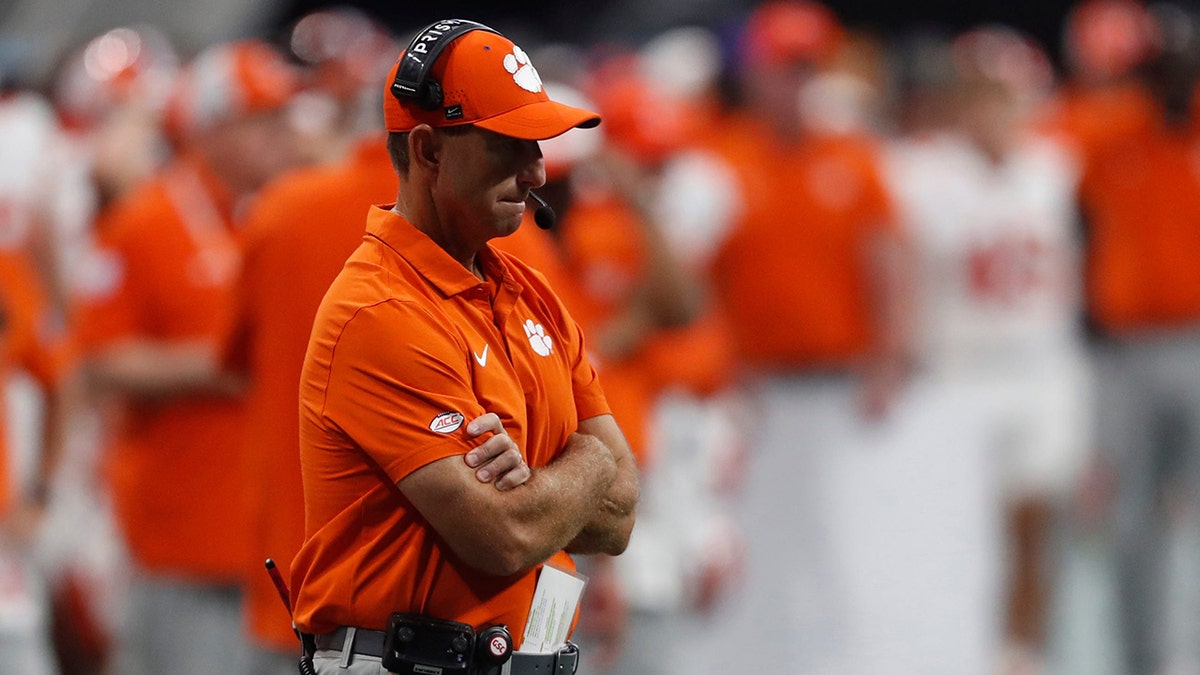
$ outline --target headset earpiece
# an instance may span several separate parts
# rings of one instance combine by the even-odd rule
[[[422,94],[418,102],[420,106],[424,109],[432,111],[440,108],[444,100],[444,96],[442,88],[439,82],[434,78],[431,75],[424,84]]]

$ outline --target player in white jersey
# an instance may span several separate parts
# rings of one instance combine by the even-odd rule
[[[44,222],[51,186],[55,184],[54,166],[46,160],[56,156],[60,135],[52,109],[36,94],[13,93],[0,94],[0,173],[0,252],[15,255],[29,252],[40,222]],[[33,540],[0,535],[0,661],[1,667],[40,675],[52,673],[52,661],[48,636],[48,615],[44,584],[36,564]],[[0,449],[7,449],[11,455],[0,460],[13,469],[5,476],[13,482],[0,491],[16,495],[15,504],[35,503],[31,495],[34,469],[43,448],[42,421],[45,411],[43,390],[28,372],[7,373],[7,364],[0,365],[0,416],[0,427],[9,435],[0,441]],[[7,534],[22,509],[15,505],[0,517],[0,530]],[[5,298],[7,289],[0,290],[0,309],[16,296]]]
[[[889,159],[890,182],[917,255],[919,272],[916,294],[918,377],[884,452],[906,453],[925,470],[950,479],[943,466],[952,456],[964,472],[952,478],[977,492],[964,503],[951,500],[964,494],[947,494],[943,509],[955,509],[959,523],[975,540],[945,540],[926,551],[910,550],[913,570],[930,571],[932,562],[952,567],[969,596],[941,578],[939,596],[967,598],[976,605],[959,607],[958,635],[982,647],[976,658],[991,659],[1000,635],[997,619],[1006,615],[1007,672],[1040,672],[1049,530],[1057,506],[1071,492],[1089,448],[1089,386],[1080,321],[1080,259],[1074,198],[1079,174],[1069,155],[1050,140],[1025,131],[1031,101],[1024,97],[1050,81],[1049,65],[1039,51],[1017,34],[996,28],[965,34],[949,50],[957,70],[947,103],[956,111],[952,125],[895,143]],[[987,555],[999,556],[1007,544],[1008,570],[997,569]],[[995,518],[1002,513],[1009,537],[1005,541]],[[987,672],[981,662],[971,672]]]

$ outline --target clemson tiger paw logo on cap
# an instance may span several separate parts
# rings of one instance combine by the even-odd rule
[[[518,86],[532,93],[538,93],[542,91],[542,82],[538,73],[532,64],[527,54],[518,46],[514,45],[512,53],[505,56],[503,64],[506,70],[510,73]]]

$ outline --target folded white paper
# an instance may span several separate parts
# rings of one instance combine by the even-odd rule
[[[554,653],[565,644],[587,580],[584,576],[546,565],[540,572],[522,642],[519,651],[526,653]]]

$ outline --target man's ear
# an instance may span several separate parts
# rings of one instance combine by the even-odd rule
[[[442,146],[442,137],[431,126],[422,124],[417,126],[410,132],[408,140],[409,148],[410,164],[426,171],[436,171],[440,161]]]

